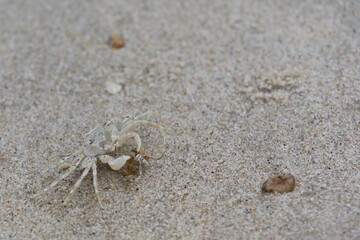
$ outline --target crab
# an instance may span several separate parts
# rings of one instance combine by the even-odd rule
[[[83,145],[76,151],[72,154],[68,155],[62,162],[69,158],[74,158],[74,164],[70,165],[67,170],[57,179],[35,196],[42,194],[57,185],[62,180],[66,178],[80,166],[83,170],[84,169],[80,177],[70,191],[64,202],[65,205],[70,198],[79,187],[83,180],[89,173],[92,170],[95,194],[101,207],[104,208],[100,198],[97,175],[97,166],[98,162],[109,165],[111,169],[117,171],[124,167],[126,163],[131,163],[138,162],[138,167],[139,175],[142,175],[142,166],[144,162],[148,164],[147,160],[151,157],[143,153],[146,152],[141,149],[142,142],[139,134],[134,131],[136,127],[145,126],[157,129],[161,134],[165,143],[165,136],[164,129],[159,125],[153,122],[139,119],[139,117],[127,117],[122,120],[116,119],[112,119],[96,127],[88,133],[86,135]],[[127,143],[133,138],[136,147],[130,155],[119,155],[122,146]],[[156,159],[159,159],[162,157],[165,151],[164,151],[160,157]]]

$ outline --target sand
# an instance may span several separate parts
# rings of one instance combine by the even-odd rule
[[[161,1],[69,1],[42,0],[24,1],[1,0],[0,9],[0,239],[360,239],[360,1],[354,1]],[[86,178],[67,206],[61,204],[71,187],[82,173],[80,169],[47,193],[31,199],[32,195],[45,188],[64,171],[58,166],[60,160],[80,147],[85,133],[98,124],[112,118],[153,111],[151,120],[166,127],[168,148],[161,160],[150,162],[143,175],[132,180],[99,164],[98,174],[101,194],[105,207],[101,209],[95,197],[91,174]],[[295,176],[296,184],[293,192],[281,194],[262,194],[261,186],[271,174],[289,173]],[[120,34],[126,42],[123,48],[113,49],[106,44],[112,33]],[[122,86],[111,94],[106,91],[107,81]],[[150,143],[159,139],[155,133],[147,138]]]

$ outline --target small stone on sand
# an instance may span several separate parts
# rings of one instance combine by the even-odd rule
[[[277,192],[282,193],[289,192],[293,191],[293,190],[295,186],[295,179],[293,175],[289,174],[280,174],[272,176],[266,181],[265,181],[262,187],[262,190],[265,192],[271,193],[272,192]]]
[[[116,94],[120,92],[122,89],[122,85],[119,84],[114,82],[106,82],[105,85],[105,89],[108,93],[112,94]]]
[[[108,42],[108,44],[109,44],[111,48],[116,49],[117,49],[121,48],[125,46],[125,42],[123,38],[120,36],[116,34],[112,34]]]

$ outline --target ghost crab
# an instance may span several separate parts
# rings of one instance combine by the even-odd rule
[[[103,207],[100,197],[98,188],[97,171],[97,162],[99,161],[110,166],[110,168],[116,171],[124,167],[127,162],[138,162],[139,174],[140,176],[142,173],[142,164],[147,162],[146,160],[153,157],[148,156],[141,148],[142,143],[139,134],[134,131],[136,127],[145,126],[157,129],[161,134],[165,144],[165,134],[163,128],[159,125],[153,122],[139,119],[139,117],[126,117],[124,120],[112,119],[98,126],[89,132],[86,136],[83,145],[74,153],[66,157],[62,162],[69,158],[74,158],[74,164],[69,166],[66,172],[35,196],[43,193],[56,186],[59,182],[67,177],[80,166],[84,170],[79,178],[71,190],[64,202],[65,204],[78,188],[83,180],[88,174],[91,168],[93,175],[93,182],[96,196],[101,207]],[[119,155],[122,146],[127,143],[133,138],[136,147],[130,155]],[[157,160],[161,158],[165,151],[165,149],[161,156]]]

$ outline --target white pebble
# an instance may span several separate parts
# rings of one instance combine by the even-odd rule
[[[115,94],[119,93],[122,89],[122,85],[119,84],[114,82],[106,82],[105,86],[105,90],[109,93],[111,94]]]

